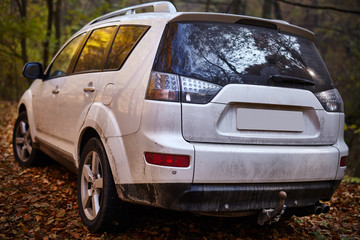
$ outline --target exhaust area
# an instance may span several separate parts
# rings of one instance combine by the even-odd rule
[[[314,207],[314,209],[313,213],[317,215],[321,214],[322,213],[328,213],[330,211],[330,207],[328,205],[320,203],[321,202],[317,202]]]

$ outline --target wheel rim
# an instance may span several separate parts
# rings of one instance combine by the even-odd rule
[[[99,155],[95,151],[91,151],[86,156],[82,170],[81,177],[81,195],[82,207],[84,212],[86,216],[89,220],[94,220],[98,214],[100,210],[101,202],[102,198],[103,180],[103,171]]]
[[[23,120],[19,122],[19,123],[16,130],[15,140],[16,148],[17,155],[22,162],[27,162],[30,158],[30,157],[32,150],[32,144],[29,126],[27,122],[28,121]]]

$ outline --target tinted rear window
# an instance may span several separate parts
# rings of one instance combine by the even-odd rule
[[[145,26],[120,26],[109,55],[105,69],[111,70],[112,69],[119,69],[122,65],[128,56],[131,51],[147,30],[149,28]]]
[[[313,42],[303,37],[279,32],[277,30],[249,25],[207,22],[183,22],[181,23],[170,23],[166,28],[154,64],[154,70],[158,71],[178,74],[203,80],[224,86],[228,84],[251,84],[301,88],[317,92],[333,88],[330,76]],[[275,75],[279,75],[300,78],[315,82],[315,85],[296,83],[289,81],[273,82],[268,79]]]

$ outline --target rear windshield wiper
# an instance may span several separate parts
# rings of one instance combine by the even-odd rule
[[[289,76],[283,75],[273,75],[268,78],[269,81],[276,82],[286,82],[297,83],[304,84],[315,85],[315,83],[314,81],[302,78]]]

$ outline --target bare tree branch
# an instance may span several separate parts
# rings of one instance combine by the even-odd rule
[[[359,14],[360,16],[360,11],[352,10],[343,9],[335,7],[325,6],[318,6],[305,4],[292,2],[293,1],[282,0],[278,0],[276,1],[291,5],[295,6],[299,6],[300,7],[313,9],[328,10],[336,11],[344,13]]]
[[[233,0],[229,6],[228,7],[226,11],[225,12],[225,13],[229,13],[229,12],[231,9],[233,5],[236,0]]]
[[[0,52],[2,52],[4,54],[10,56],[8,57],[13,56],[14,56],[19,59],[22,59],[22,56],[20,55],[15,51],[11,49],[10,48],[8,52],[6,49],[4,49],[0,48]]]

